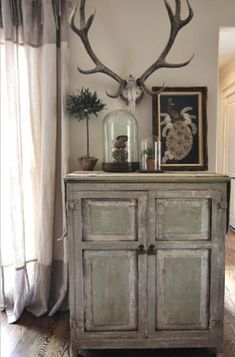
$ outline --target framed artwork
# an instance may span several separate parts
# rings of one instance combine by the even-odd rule
[[[207,140],[207,87],[167,87],[159,94],[153,95],[153,135],[156,135],[161,141],[161,167],[165,170],[208,170]],[[153,91],[158,91],[161,87],[152,87]]]

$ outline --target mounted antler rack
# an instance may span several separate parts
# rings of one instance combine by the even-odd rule
[[[186,66],[190,63],[194,55],[188,60],[184,62],[175,64],[167,62],[166,58],[169,53],[180,30],[190,22],[193,17],[193,11],[188,0],[186,0],[189,12],[187,17],[185,19],[181,19],[181,0],[175,0],[175,14],[173,11],[167,0],[164,1],[168,14],[171,26],[169,39],[164,49],[156,61],[151,66],[147,68],[141,76],[137,79],[130,75],[129,79],[125,80],[102,63],[92,49],[88,36],[89,30],[93,22],[95,16],[94,12],[86,21],[85,14],[85,8],[86,0],[81,0],[79,12],[80,12],[80,28],[76,27],[74,20],[78,5],[75,6],[70,17],[70,24],[71,28],[80,38],[88,54],[95,65],[94,69],[88,70],[84,70],[78,67],[80,73],[85,74],[104,73],[119,83],[118,90],[113,95],[106,92],[109,97],[113,98],[122,97],[129,106],[131,111],[135,111],[135,104],[140,102],[143,96],[144,92],[148,93],[150,95],[157,94],[163,90],[164,86],[157,92],[153,92],[146,86],[145,82],[149,76],[150,76],[157,70],[161,68],[178,68]]]

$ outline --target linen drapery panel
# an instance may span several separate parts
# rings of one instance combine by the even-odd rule
[[[1,260],[1,302],[7,313],[9,323],[17,320],[25,308],[38,316],[47,313],[52,314],[59,308],[66,307],[68,285],[67,266],[67,242],[65,238],[66,225],[63,176],[67,173],[68,151],[68,123],[64,110],[65,95],[68,81],[68,25],[66,0],[0,0],[0,32],[1,104],[1,190],[2,194]]]

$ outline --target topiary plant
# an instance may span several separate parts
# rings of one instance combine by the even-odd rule
[[[95,115],[97,118],[97,113],[103,110],[106,106],[98,97],[96,91],[93,93],[87,88],[83,88],[79,91],[78,89],[78,94],[72,94],[67,96],[66,107],[68,113],[72,116],[78,119],[78,121],[86,119],[87,146],[86,158],[90,158],[89,141],[90,141],[89,128],[89,120],[91,115]]]

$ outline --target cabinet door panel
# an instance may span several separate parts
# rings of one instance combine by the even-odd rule
[[[156,325],[155,323],[156,330],[185,330],[208,329],[208,305],[209,283],[208,275],[209,265],[209,254],[208,250],[159,250],[156,257]]]
[[[122,241],[140,241],[145,233],[143,230],[143,223],[145,219],[146,213],[147,196],[146,193],[134,191],[130,192],[116,191],[95,191],[93,192],[79,192],[76,194],[81,203],[82,238],[83,241],[117,242]]]
[[[130,240],[132,241],[137,239],[136,221],[138,204],[137,199],[127,199],[129,200],[121,199],[83,199],[84,233],[84,240],[94,240],[111,241]]]
[[[138,289],[138,278],[137,255],[136,251],[107,250],[109,251],[84,251],[84,266],[85,270],[84,289],[85,315],[85,327],[86,331],[133,331],[137,330],[138,326],[137,309],[138,297],[137,293]]]
[[[209,199],[197,198],[199,199],[191,198],[168,198],[160,199],[156,199],[156,240],[208,240],[210,236],[210,218],[211,212]]]

